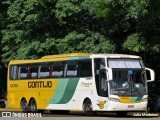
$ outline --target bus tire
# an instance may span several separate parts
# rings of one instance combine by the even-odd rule
[[[128,112],[126,111],[118,111],[120,112],[116,112],[116,115],[119,117],[126,117]]]
[[[36,113],[34,112],[38,112],[37,108],[37,104],[35,99],[33,98],[32,98],[29,103],[29,112]]]
[[[20,105],[21,108],[23,112],[27,112],[28,110],[27,100],[25,98],[21,100]]]
[[[83,107],[85,114],[85,115],[89,116],[93,116],[97,113],[94,111],[93,112],[93,107],[91,102],[92,101],[88,99],[86,100],[85,101],[83,105]]]

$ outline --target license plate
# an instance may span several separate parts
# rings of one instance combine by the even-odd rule
[[[134,108],[134,105],[128,105],[128,108]]]

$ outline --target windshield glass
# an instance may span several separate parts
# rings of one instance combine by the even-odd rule
[[[114,95],[134,96],[139,95],[143,95],[147,94],[147,88],[145,80],[144,66],[142,60],[137,58],[136,59],[132,58],[108,58],[107,60],[109,69],[110,68],[112,68],[113,80],[109,81],[110,89],[111,94]]]
[[[110,89],[110,91],[112,95],[128,96],[145,95],[147,94],[145,78],[144,70],[142,69],[133,69],[135,70],[127,69],[120,69],[114,68],[112,69],[113,75],[113,80],[109,81]]]

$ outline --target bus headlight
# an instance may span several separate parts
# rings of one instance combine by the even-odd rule
[[[149,99],[145,98],[144,98],[140,101],[143,102],[145,102]]]
[[[114,102],[119,102],[121,101],[117,98],[110,98],[108,99]]]

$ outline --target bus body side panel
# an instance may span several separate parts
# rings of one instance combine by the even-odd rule
[[[48,105],[47,109],[54,109],[58,110],[62,109],[73,110],[82,110],[82,108],[83,102],[85,98],[93,98],[92,86],[93,86],[92,78],[89,78],[87,81],[86,78],[66,78],[64,79],[60,79],[57,86],[55,93],[52,97],[48,103]]]
[[[20,108],[20,103],[23,97],[24,98],[25,98],[29,104],[29,100],[32,98],[34,98],[36,101],[38,110],[39,109],[44,109],[48,106],[47,102],[52,98],[50,97],[54,94],[58,81],[58,79],[44,80],[45,79],[41,80],[12,80],[8,84],[8,108]],[[48,84],[49,82],[50,84],[50,85]]]

